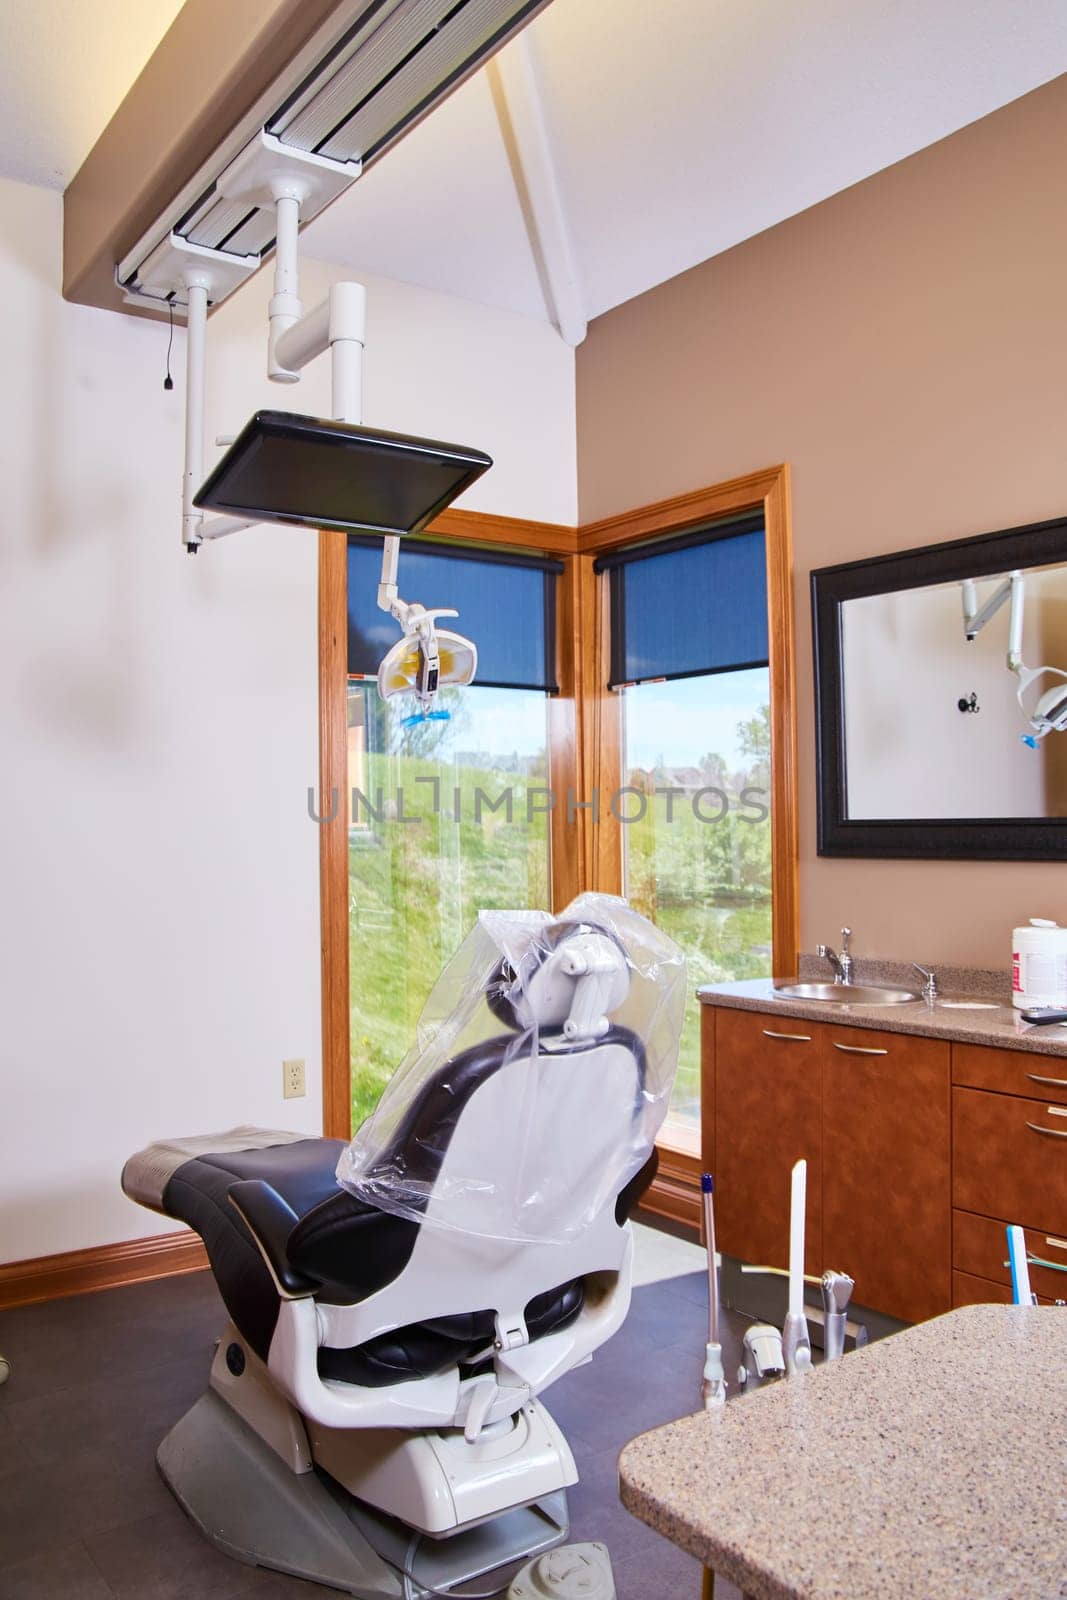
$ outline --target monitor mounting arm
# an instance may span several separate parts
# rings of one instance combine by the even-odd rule
[[[219,178],[219,192],[229,200],[275,211],[274,287],[268,307],[267,376],[273,383],[297,384],[304,368],[321,354],[331,353],[332,420],[359,425],[362,419],[366,292],[358,282],[334,283],[326,300],[309,313],[304,311],[299,284],[299,234],[301,207],[311,202],[317,208],[352,181],[352,165],[288,149],[264,132],[244,149]],[[187,309],[184,473],[182,492],[182,541],[191,554],[204,543],[254,525],[249,518],[231,515],[206,516],[194,502],[204,480],[207,308],[254,271],[259,258],[235,256],[192,243],[172,233],[145,265],[144,281],[155,295]],[[421,718],[432,713],[440,682],[470,683],[478,662],[475,647],[459,635],[437,629],[437,618],[458,615],[452,608],[431,609],[400,599],[397,583],[399,536],[385,536],[377,604],[399,622],[404,634],[383,661],[378,680],[383,697],[404,691],[415,694]]]

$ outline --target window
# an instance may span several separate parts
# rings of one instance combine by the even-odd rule
[[[690,998],[666,1139],[694,1150],[698,1149],[700,1098],[699,984],[770,975],[772,963],[770,785],[770,716],[765,549],[762,518],[740,521],[601,556],[597,569],[609,572],[611,600],[611,685],[622,690],[623,780],[626,789],[617,807],[622,823],[624,890],[634,905],[678,941],[690,962]]]
[[[353,1127],[368,1114],[409,1046],[428,991],[481,909],[551,904],[548,792],[547,690],[553,689],[556,562],[434,546],[406,538],[400,550],[399,583],[403,597],[458,609],[457,628],[478,640],[479,672],[474,686],[444,689],[438,704],[451,713],[448,721],[401,726],[410,705],[382,701],[370,676],[401,631],[394,621],[376,608],[381,543],[357,537],[349,541],[348,736],[350,1054]]]

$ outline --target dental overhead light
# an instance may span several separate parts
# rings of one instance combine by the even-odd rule
[[[437,619],[457,613],[402,600],[396,583],[400,536],[421,530],[492,464],[483,451],[361,427],[365,291],[359,283],[335,283],[323,305],[305,315],[299,293],[298,230],[548,2],[539,0],[352,0],[339,8],[350,23],[299,81],[275,84],[275,108],[234,154],[232,136],[118,267],[117,278],[131,303],[165,305],[187,320],[186,428],[182,539],[188,551],[261,521],[376,533],[384,538],[378,605],[399,623],[403,634],[382,663],[377,682],[383,699],[410,692],[418,706],[406,724],[448,714],[434,709],[442,685],[471,683],[478,663],[475,646],[461,635],[437,628]],[[276,411],[257,412],[236,439],[205,479],[203,445],[207,311],[241,285],[274,252],[274,291],[269,304],[268,378],[294,385],[309,362],[329,350],[332,370],[332,418],[323,419]]]
[[[1006,603],[1010,603],[1008,668],[1018,679],[1017,699],[1032,732],[1019,735],[1028,748],[1037,749],[1041,741],[1052,732],[1067,732],[1067,672],[1049,665],[1027,668],[1022,654],[1025,607],[1025,580],[1022,571],[1013,571],[980,607],[975,580],[965,580],[962,585],[962,597],[965,637],[971,642]],[[1060,680],[1036,695],[1030,693],[1034,686],[1047,677]]]

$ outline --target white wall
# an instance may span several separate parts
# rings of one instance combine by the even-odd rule
[[[317,769],[316,562],[314,535],[261,528],[186,557],[178,540],[183,349],[175,336],[175,393],[161,391],[166,328],[61,301],[59,196],[0,180],[0,301],[6,308],[5,360],[0,368],[0,468],[4,490],[0,548],[0,894],[0,1129],[0,1260],[20,1259],[160,1231],[164,1221],[126,1202],[117,1185],[123,1158],[152,1137],[225,1128],[241,1120],[317,1131],[320,1119],[317,833],[304,808]],[[573,523],[576,499],[573,356],[545,325],[422,290],[370,278],[366,420],[486,447],[498,463],[464,502],[477,509]],[[325,371],[299,391],[278,391],[263,380],[262,316],[270,279],[263,273],[211,320],[211,429],[234,431],[257,403],[311,411],[326,407]],[[280,1061],[295,1054],[308,1060],[309,1098],[282,1102]],[[314,263],[307,274],[309,304],[332,270]]]

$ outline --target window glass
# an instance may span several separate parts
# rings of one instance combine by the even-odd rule
[[[623,774],[629,793],[622,804],[624,887],[633,904],[673,936],[686,952],[690,966],[690,999],[667,1137],[694,1151],[700,1148],[700,1009],[694,993],[701,984],[769,974],[772,966],[768,625],[764,527],[761,516],[751,516],[686,532],[651,544],[612,551],[597,559],[598,570],[609,572],[611,606],[611,684],[623,690]]]
[[[403,728],[400,721],[410,707],[380,700],[375,683],[350,682],[348,693],[350,1035],[353,1128],[367,1115],[411,1042],[422,1006],[441,969],[483,909],[550,905],[549,831],[544,791],[547,787],[547,698],[541,692],[480,686],[444,689],[439,703],[450,712],[450,720]]]

